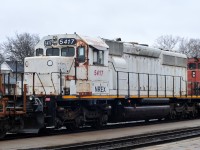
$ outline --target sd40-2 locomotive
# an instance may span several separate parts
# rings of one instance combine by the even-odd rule
[[[59,128],[65,126],[69,129],[74,129],[86,125],[90,125],[94,127],[99,127],[105,125],[109,122],[117,122],[133,120],[141,120],[169,118],[175,118],[194,117],[198,115],[200,98],[195,95],[188,95],[187,69],[187,58],[184,54],[152,48],[146,45],[129,42],[123,42],[119,39],[115,40],[111,40],[99,38],[93,38],[76,34],[66,34],[45,36],[35,47],[35,57],[27,57],[24,62],[24,73],[22,83],[17,86],[16,93],[21,106],[26,105],[24,112],[26,113],[20,118],[21,127],[19,131],[23,130],[34,129],[38,130],[47,127],[52,127]],[[21,97],[21,91],[26,92]],[[22,88],[26,85],[25,89]]]

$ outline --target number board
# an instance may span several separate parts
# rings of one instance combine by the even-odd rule
[[[76,39],[72,38],[60,38],[59,40],[59,44],[62,45],[75,45],[76,43]]]
[[[45,46],[51,46],[52,44],[52,39],[48,39],[50,40],[45,40],[44,43]]]

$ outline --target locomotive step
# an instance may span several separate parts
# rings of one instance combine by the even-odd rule
[[[14,100],[10,100],[6,103],[10,104],[14,104],[16,102]]]
[[[12,110],[10,111],[17,110],[23,110],[23,107],[6,107],[7,110]]]

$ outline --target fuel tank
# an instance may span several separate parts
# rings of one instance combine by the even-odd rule
[[[129,107],[124,107],[124,114],[123,116],[125,120],[136,120],[153,119],[158,119],[166,117],[168,114],[169,116],[170,110],[170,106],[168,105],[161,106],[157,105],[153,105],[149,106],[139,106],[133,107],[127,106]]]

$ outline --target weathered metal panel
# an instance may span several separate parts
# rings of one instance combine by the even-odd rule
[[[77,80],[87,79],[87,70],[86,66],[82,65],[84,66],[75,67],[77,68]]]
[[[186,58],[176,57],[176,66],[185,67],[187,67],[187,59]]]
[[[97,49],[102,50],[106,50],[110,47],[100,38],[96,38],[85,36],[79,35],[81,39],[89,45]]]
[[[32,93],[33,81],[33,72],[36,72],[35,77],[35,93],[38,94],[45,93],[46,91],[46,94],[58,94],[60,93],[59,88],[60,90],[60,70],[62,73],[62,81],[64,81],[66,75],[74,75],[74,69],[75,68],[71,67],[74,63],[74,59],[73,58],[69,58],[56,56],[50,58],[45,56],[43,57],[29,57],[25,59],[25,83],[29,86],[27,86],[29,94],[34,94]]]
[[[109,93],[109,86],[108,71],[108,67],[100,66],[89,66],[89,69],[88,67],[89,72],[88,79],[92,81],[92,93],[95,95],[104,95]]]
[[[89,66],[88,71],[89,69],[89,72],[88,79],[94,81],[108,81],[108,67],[98,66]]]
[[[123,52],[123,43],[121,42],[109,40],[105,40],[106,43],[109,47],[109,54],[111,55],[122,56]]]
[[[132,54],[135,55],[139,55],[149,57],[153,57],[158,58],[160,56],[161,52],[161,50],[160,49],[152,48],[145,46],[134,44],[134,45],[130,43],[124,43],[123,45],[123,49],[124,53]]]
[[[186,69],[187,65],[187,57],[183,54],[178,53],[174,52],[167,51],[163,51],[162,54],[164,55],[160,58],[162,59],[162,64],[167,65],[171,65],[181,67],[185,67]]]
[[[89,95],[87,94],[92,92],[91,84],[91,81],[81,80],[77,80],[76,87],[78,96],[79,95]]]
[[[123,52],[126,53],[130,54],[139,55],[139,53],[138,49],[137,49],[132,45],[134,44],[128,43],[123,43]]]
[[[164,65],[168,65],[175,66],[176,64],[175,60],[175,56],[165,55],[163,55],[163,63]]]
[[[92,93],[95,95],[107,95],[109,93],[109,89],[108,82],[99,81],[95,81],[93,82],[92,83]]]

